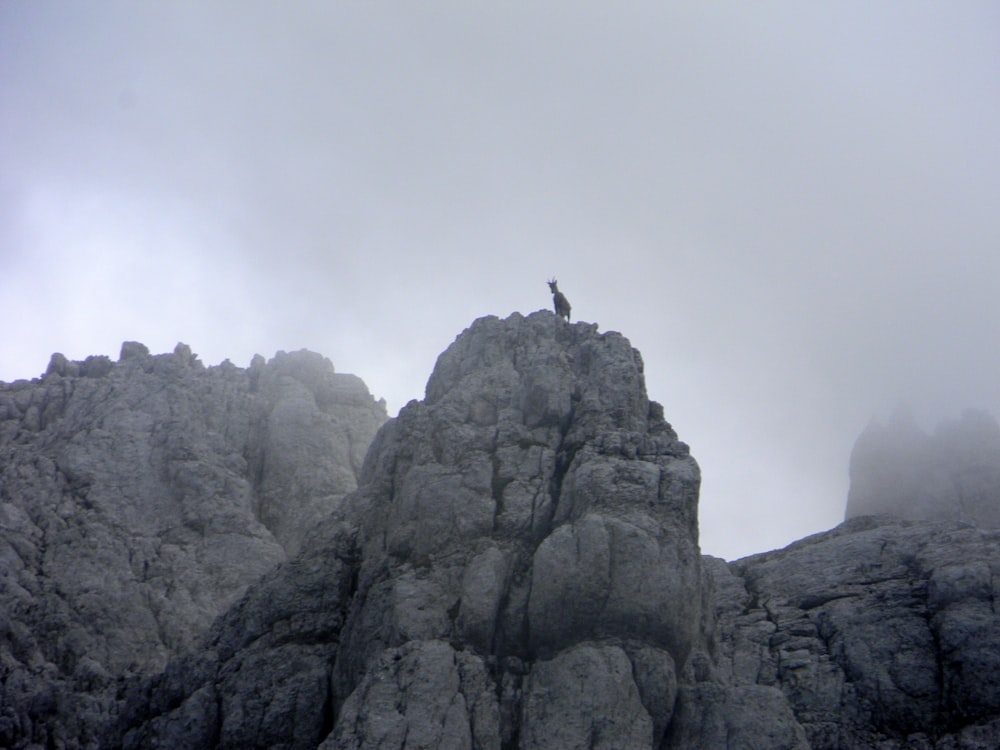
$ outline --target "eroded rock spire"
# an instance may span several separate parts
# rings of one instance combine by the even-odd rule
[[[657,746],[673,710],[677,671],[700,636],[700,562],[697,541],[698,467],[645,390],[641,355],[618,333],[599,334],[593,324],[564,325],[550,312],[478,320],[440,356],[422,402],[411,403],[380,433],[369,455],[360,493],[369,510],[362,526],[360,582],[341,641],[335,675],[343,711],[328,747],[360,747],[371,732],[419,733],[425,746],[440,746],[448,732],[469,733],[475,746],[498,747],[519,733],[521,748],[566,747],[565,738],[605,736],[608,746]],[[433,684],[434,700],[422,697]],[[579,711],[581,690],[588,711]]]

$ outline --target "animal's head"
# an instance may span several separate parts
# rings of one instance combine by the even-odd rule
[[[549,286],[552,293],[558,292],[557,285],[557,280],[554,278],[546,282]]]

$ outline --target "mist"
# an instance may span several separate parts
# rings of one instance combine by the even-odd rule
[[[702,466],[701,543],[703,551],[730,559],[784,545],[843,519],[851,446],[868,423],[905,401],[925,428],[968,407],[1000,413],[997,342],[1000,225],[1000,9],[993,3],[766,4],[508,4],[496,8],[427,4],[127,3],[74,4],[0,3],[0,297],[8,320],[0,329],[0,380],[38,377],[55,351],[74,359],[118,352],[123,340],[136,340],[161,353],[183,340],[208,365],[308,347],[362,378],[393,414],[422,391],[438,354],[475,318],[550,307],[547,279],[557,277],[577,319],[622,332],[644,356],[648,390]]]

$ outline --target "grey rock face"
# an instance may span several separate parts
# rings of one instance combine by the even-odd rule
[[[905,409],[901,409],[885,424],[873,422],[857,440],[851,458],[851,486],[845,518],[882,514],[914,520],[957,520],[988,528],[1000,528],[1000,426],[993,417],[982,411],[966,411],[959,419],[942,422],[931,436],[923,432]]]
[[[682,691],[680,716],[674,727],[676,747],[733,747],[734,736],[751,738],[735,746],[803,748],[983,748],[1000,746],[1000,625],[995,608],[1000,578],[1000,532],[946,523],[932,524],[862,518],[780,550],[729,564],[711,560],[707,565],[717,590],[718,622],[715,664]]]
[[[386,415],[356,377],[336,374],[328,362],[308,352],[281,353],[267,365],[259,358],[248,371],[229,365],[204,368],[183,344],[170,355],[151,356],[143,345],[127,341],[117,364],[102,356],[75,363],[55,354],[43,379],[0,386],[0,746],[97,746],[122,678],[160,672],[172,658],[199,645],[214,619],[241,596],[247,586],[295,552],[306,530],[328,514],[356,484],[365,449]]]
[[[403,646],[383,651],[343,707],[341,719],[333,735],[319,747],[324,750],[419,747],[470,750],[477,748],[500,750],[500,719],[498,703],[488,668],[481,656],[463,651],[457,651],[445,641],[409,641]]]
[[[304,550],[294,559],[277,567],[249,589],[242,599],[217,620],[205,641],[204,648],[172,662],[164,672],[135,682],[130,688],[120,716],[108,734],[106,744],[127,748],[316,748],[333,726],[333,699],[329,677],[354,587],[357,567],[355,540],[358,527],[344,520],[353,514],[342,506],[316,528]]]
[[[135,693],[123,729],[126,747],[271,747],[313,748],[316,736],[291,727],[329,728],[322,748],[495,748],[656,747],[668,729],[678,692],[677,666],[703,641],[700,557],[696,540],[698,467],[645,393],[641,359],[620,334],[598,334],[594,326],[568,324],[548,312],[478,320],[439,359],[423,402],[413,402],[378,432],[366,459],[359,490],[344,501],[335,518],[306,541],[297,560],[282,566],[218,622],[198,668],[186,668],[187,681],[148,680]],[[308,660],[308,686],[293,688],[302,701],[259,700],[273,694],[268,663],[287,664],[289,649]],[[331,571],[320,607],[299,581],[301,568]],[[305,625],[292,637],[276,639],[270,628],[301,620]],[[317,689],[316,672],[329,676],[329,695]]]
[[[365,430],[381,423],[381,413],[360,383],[307,352],[256,360],[249,369],[201,367],[184,346],[166,357],[150,357],[142,345],[126,344],[119,362],[54,358],[41,383],[1,386],[0,545],[0,746],[24,747],[365,749],[457,748],[503,750],[542,748],[972,750],[1000,747],[1000,530],[955,521],[864,516],[780,550],[729,563],[700,556],[697,544],[698,466],[645,392],[641,358],[622,336],[543,313],[477,320],[439,359],[423,402],[414,402],[377,431],[365,456]],[[881,478],[907,476],[910,452],[935,439],[907,430],[909,449],[859,450],[857,487],[879,489]],[[993,428],[979,417],[966,417],[946,432],[952,466],[989,466]],[[989,483],[989,471],[969,471],[935,487],[959,488],[966,500]]]
[[[524,747],[545,748],[589,747],[609,750],[622,747],[644,748],[653,746],[653,731],[652,720],[641,699],[633,674],[633,665],[622,647],[585,643],[563,650],[551,660],[538,662],[526,680],[525,703],[522,710],[521,743]]]
[[[698,467],[645,392],[641,359],[622,336],[582,324],[569,325],[549,312],[477,320],[439,359],[423,402],[410,404],[378,436],[369,457],[361,493],[371,509],[362,528],[360,582],[341,641],[334,684],[345,705],[334,734],[336,747],[404,747],[372,741],[382,730],[370,723],[376,707],[391,699],[366,687],[385,667],[386,654],[422,643],[419,680],[452,670],[460,655],[471,654],[487,667],[486,714],[500,716],[490,744],[528,748],[596,746],[648,748],[669,719],[675,695],[674,664],[683,663],[701,632],[700,560],[697,544]],[[465,747],[479,725],[467,711],[443,746]],[[398,734],[417,718],[392,716]],[[357,716],[369,717],[361,731]],[[405,703],[402,687],[393,694]]]

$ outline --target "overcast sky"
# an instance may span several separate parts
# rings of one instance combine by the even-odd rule
[[[578,318],[625,334],[644,355],[648,390],[702,466],[702,551],[730,559],[778,547],[841,522],[846,500],[850,449],[870,419],[906,400],[926,427],[969,406],[1000,413],[1000,5],[995,2],[513,2],[151,2],[0,0],[0,381],[38,377],[56,350],[73,359],[118,354],[122,340],[139,340],[160,354],[185,341],[207,365],[307,347],[362,378],[394,415],[410,398],[420,398],[437,355],[478,316],[529,312],[551,305],[545,280],[556,275]]]

